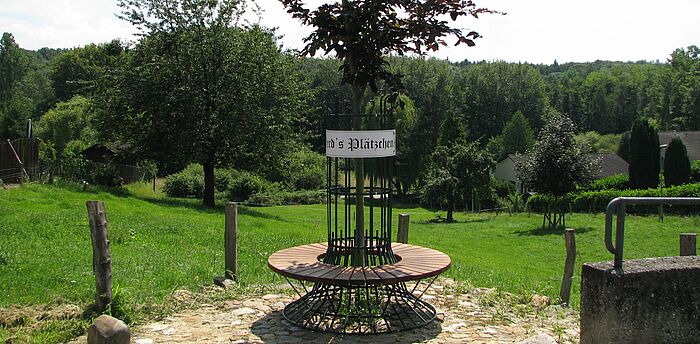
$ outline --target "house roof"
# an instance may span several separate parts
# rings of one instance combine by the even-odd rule
[[[618,174],[628,174],[628,163],[616,154],[614,153],[595,153],[593,154],[585,154],[589,159],[597,157],[601,159],[601,167],[600,171],[596,174],[596,178],[601,178],[610,176]]]
[[[95,144],[80,152],[86,159],[90,161],[103,162],[109,158],[115,155],[115,152],[107,147],[101,144]]]
[[[591,153],[583,155],[588,159],[600,158],[601,162],[601,170],[596,175],[596,179],[618,174],[628,174],[628,163],[616,154],[612,153]],[[528,155],[523,154],[519,155],[511,154],[505,159],[509,159],[516,163],[520,160],[527,159]]]
[[[84,156],[87,160],[91,161],[100,162],[104,162],[116,155],[120,154],[129,150],[130,146],[127,144],[116,144],[104,145],[99,143],[91,146],[78,153]]]
[[[659,132],[659,143],[663,146],[668,145],[673,138],[678,137],[681,139],[686,147],[689,159],[692,160],[700,160],[700,131],[680,131],[678,132]],[[661,149],[662,157],[665,153],[665,146]]]

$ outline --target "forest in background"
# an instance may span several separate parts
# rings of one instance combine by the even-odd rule
[[[619,62],[603,61],[542,65],[501,62],[454,62],[424,57],[390,57],[390,71],[400,74],[407,100],[396,121],[400,139],[398,148],[399,158],[411,184],[420,176],[427,159],[435,149],[446,114],[455,114],[465,129],[469,140],[487,148],[500,158],[509,151],[499,143],[505,125],[516,112],[522,113],[536,133],[553,114],[564,113],[573,120],[579,133],[618,134],[628,131],[637,118],[649,118],[660,131],[700,130],[700,50],[695,45],[673,51],[666,62]],[[22,49],[10,33],[4,33],[0,45],[0,138],[9,139],[26,136],[29,118],[35,123],[37,136],[51,143],[59,161],[64,149],[118,139],[113,133],[119,125],[119,114],[111,114],[110,121],[104,121],[105,111],[113,111],[114,75],[125,70],[124,62],[137,51],[139,47],[116,41],[69,49],[41,49],[34,51]],[[341,84],[340,62],[332,58],[299,58],[292,52],[280,52],[291,68],[279,83],[294,93],[294,111],[285,115],[290,134],[289,145],[303,143],[315,151],[323,152],[324,118],[327,114],[349,113],[351,109],[350,93],[347,86]],[[192,162],[187,156],[160,155],[156,152],[139,151],[139,147],[134,147],[133,154],[156,161],[163,173],[176,172]],[[274,180],[283,174],[269,169],[282,168],[286,163],[272,161],[270,156],[261,174]],[[370,93],[364,101],[369,104],[376,93]],[[255,71],[231,79],[249,78]],[[230,167],[246,169],[246,163],[240,163]],[[267,32],[267,38],[274,41],[274,34]]]

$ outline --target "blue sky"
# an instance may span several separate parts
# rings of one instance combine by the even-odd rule
[[[597,59],[629,61],[644,60],[665,60],[674,49],[691,45],[700,45],[700,1],[690,0],[590,0],[584,1],[556,0],[476,0],[477,5],[507,12],[506,16],[484,15],[478,20],[463,20],[456,23],[457,27],[480,32],[485,37],[476,41],[478,46],[470,48],[463,45],[442,50],[432,55],[454,61],[469,60],[503,60],[515,62],[551,63],[556,59],[559,63],[593,61]],[[12,32],[21,48],[36,49],[46,46],[54,48],[66,48],[108,41],[114,38],[133,39],[134,28],[114,16],[118,9],[115,0],[0,0],[0,31]],[[258,4],[264,11],[260,21],[262,25],[279,28],[278,33],[284,36],[282,42],[287,48],[302,48],[301,40],[309,31],[285,13],[277,0],[259,0]],[[310,0],[311,5],[318,5],[321,0]],[[249,20],[257,21],[257,17],[250,15]]]

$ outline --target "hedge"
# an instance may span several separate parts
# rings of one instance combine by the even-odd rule
[[[304,190],[286,191],[272,190],[265,192],[257,193],[250,196],[246,202],[246,204],[256,206],[292,205],[307,204],[320,204],[326,202],[326,190]]]
[[[630,189],[629,176],[625,174],[618,174],[594,180],[591,184],[586,187],[582,188],[581,191],[592,191],[615,190],[626,190]]]
[[[604,212],[609,202],[615,198],[620,197],[700,197],[700,184],[688,184],[661,189],[610,190],[590,191],[575,192],[567,194],[564,198],[565,202],[569,203],[572,211],[577,212]],[[528,200],[527,205],[533,211],[540,212],[554,199],[550,196],[537,194],[532,196]],[[635,206],[632,212],[650,212],[655,211],[656,206],[646,206],[648,207]],[[676,206],[668,210],[683,213],[688,211],[692,208],[685,206]]]

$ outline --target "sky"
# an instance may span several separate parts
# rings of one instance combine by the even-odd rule
[[[667,0],[663,1],[641,0],[475,0],[476,5],[508,13],[504,15],[483,15],[478,19],[460,19],[452,25],[468,32],[474,30],[482,35],[475,47],[460,46],[445,48],[428,56],[458,61],[502,60],[511,62],[550,63],[581,62],[600,60],[627,61],[665,61],[674,49],[700,44],[700,0]],[[128,23],[116,18],[115,13],[120,12],[115,0],[0,0],[0,32],[11,32],[20,47],[33,50],[43,47],[68,48],[109,41],[115,38],[134,40],[135,29]],[[299,49],[303,47],[302,39],[312,30],[303,26],[285,12],[278,0],[256,0],[263,11],[261,16],[250,14],[246,18],[267,27],[276,27],[285,48]],[[317,6],[322,0],[307,0],[311,6]]]

